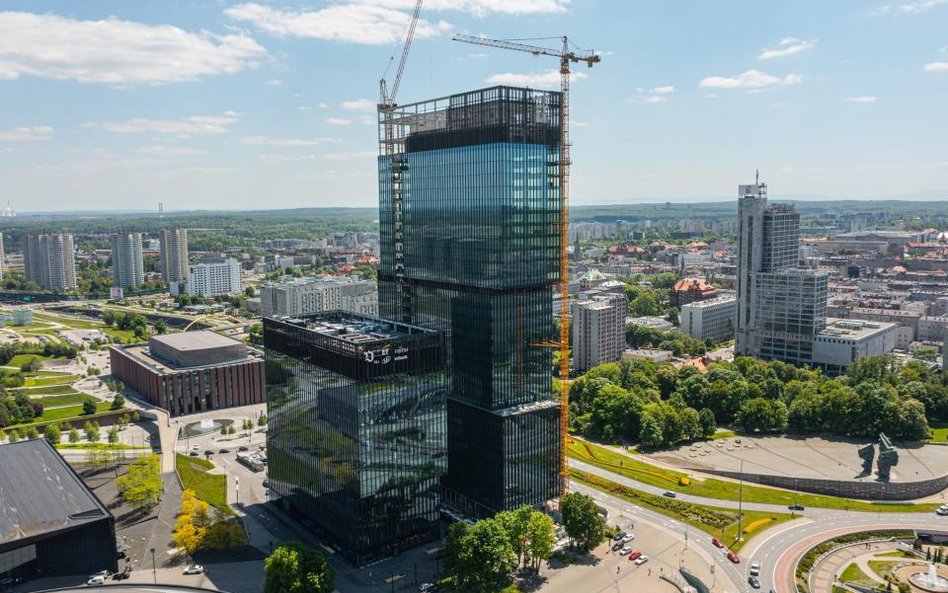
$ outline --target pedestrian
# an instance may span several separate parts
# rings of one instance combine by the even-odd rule
[[[621,569],[621,565],[620,565],[618,566],[617,567],[617,573],[618,575]]]

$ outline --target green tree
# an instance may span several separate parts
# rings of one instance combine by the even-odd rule
[[[119,429],[118,425],[113,425],[110,429],[107,434],[107,439],[109,444],[117,444],[119,441]]]
[[[21,436],[17,429],[11,429],[9,433],[7,434],[8,442],[14,443],[20,440]]]
[[[264,593],[331,593],[334,588],[334,572],[326,559],[316,551],[296,542],[291,542],[277,547],[271,555],[266,559],[264,567],[265,576]]]
[[[84,415],[88,415],[95,414],[97,410],[96,406],[95,401],[90,398],[84,400],[82,405],[83,413]]]
[[[61,439],[61,432],[58,426],[54,424],[50,424],[45,427],[44,432],[44,437],[50,444],[55,445],[59,444]]]
[[[121,393],[116,393],[112,401],[110,408],[112,410],[117,410],[123,408],[125,404],[125,400]]]
[[[705,438],[709,438],[715,434],[716,430],[716,420],[713,411],[709,408],[702,408],[699,412],[699,420],[701,428],[701,435]]]
[[[155,321],[154,326],[155,332],[160,335],[167,333],[168,327],[167,322],[162,318],[160,318]]]
[[[43,368],[43,363],[39,358],[34,356],[25,361],[20,367],[22,374],[28,374],[35,373]]]
[[[26,439],[36,439],[40,437],[38,430],[35,425],[30,425],[24,429],[24,435]]]
[[[531,514],[535,511],[528,505],[524,505],[513,511],[503,511],[497,514],[495,518],[504,529],[516,555],[518,565],[523,565],[528,548],[529,540],[528,532]]]
[[[137,458],[127,465],[127,473],[119,477],[115,482],[120,495],[124,500],[140,511],[144,512],[156,505],[163,490],[163,486],[160,476],[160,463],[158,455],[150,454]]]
[[[90,443],[96,443],[100,441],[101,437],[99,424],[94,421],[87,421],[84,425],[83,429],[86,439]]]
[[[262,427],[266,426],[268,421],[268,416],[264,413],[262,413],[259,417],[257,422],[257,426]]]
[[[457,545],[452,545],[451,550],[459,555],[445,562],[446,570],[450,565],[452,572],[448,575],[453,578],[456,590],[474,593],[493,593],[509,584],[509,575],[517,567],[517,558],[506,532],[500,522],[494,519],[484,519],[465,529]]]
[[[553,521],[551,517],[539,511],[532,511],[528,526],[528,534],[529,546],[527,551],[531,566],[535,571],[539,572],[541,563],[551,557],[556,540]]]
[[[69,430],[68,437],[69,442],[74,444],[79,442],[81,440],[81,436],[78,430],[74,426]]]
[[[661,447],[665,442],[665,438],[663,432],[663,427],[661,419],[653,413],[647,411],[643,413],[639,441],[645,446],[654,448]]]
[[[560,501],[560,509],[562,514],[564,527],[568,535],[582,552],[587,552],[602,542],[605,538],[605,521],[593,499],[586,495],[574,492],[564,495]]]

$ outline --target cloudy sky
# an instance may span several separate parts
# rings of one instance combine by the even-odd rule
[[[578,46],[602,53],[602,63],[577,75],[573,85],[573,203],[619,203],[653,200],[717,199],[729,196],[759,168],[774,194],[843,197],[948,197],[948,0],[681,0],[427,0],[398,99],[408,102],[501,83],[556,87],[556,59],[453,42],[455,32],[507,39],[533,39],[568,34]],[[0,5],[0,198],[22,211],[93,209],[180,209],[376,205],[377,86],[405,30],[415,0],[164,1],[159,2],[4,0]],[[556,38],[528,42],[556,48]]]

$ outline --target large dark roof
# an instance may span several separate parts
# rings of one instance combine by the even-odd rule
[[[7,543],[20,539],[30,538],[108,517],[110,513],[83,483],[54,448],[42,438],[0,445],[0,542]]]

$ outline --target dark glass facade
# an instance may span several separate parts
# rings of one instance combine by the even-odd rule
[[[448,473],[444,481],[446,500],[475,515],[527,504],[540,504],[559,495],[559,409],[551,378],[552,350],[542,345],[556,339],[551,298],[559,280],[559,93],[504,87],[496,87],[398,107],[392,115],[396,152],[379,158],[381,265],[379,275],[380,315],[440,330],[448,334]]]
[[[264,319],[269,428],[268,433],[268,475],[271,497],[293,512],[312,520],[324,534],[337,542],[344,555],[359,565],[439,537],[440,481],[447,467],[446,444],[444,341],[441,333],[414,326],[338,311],[304,316],[300,319]]]

